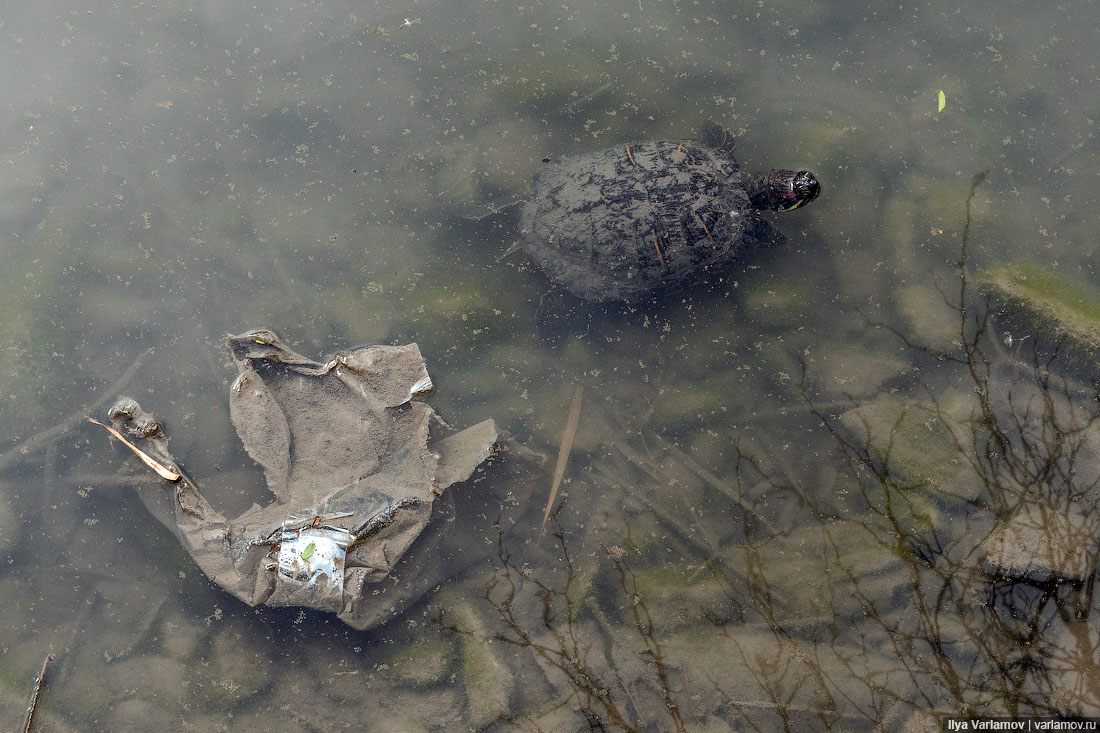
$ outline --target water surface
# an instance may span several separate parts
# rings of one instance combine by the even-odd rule
[[[248,728],[291,722],[307,729],[744,729],[896,729],[942,712],[1098,714],[1092,563],[1075,583],[990,576],[987,543],[1024,504],[1074,510],[1090,528],[1098,462],[1086,381],[1050,379],[1030,361],[1031,333],[985,321],[972,283],[960,302],[960,263],[972,177],[988,172],[971,199],[964,274],[969,282],[997,263],[1028,261],[1088,288],[1095,287],[1097,56],[1091,36],[1100,18],[1094,4],[970,3],[913,7],[814,2],[521,4],[81,4],[61,0],[5,13],[3,31],[0,358],[3,434],[0,480],[4,717],[20,720],[43,657],[55,654],[38,714],[43,729]],[[164,418],[175,454],[228,515],[270,498],[228,424],[225,334],[265,325],[313,357],[364,343],[419,343],[437,387],[428,402],[457,428],[490,417],[530,448],[555,456],[575,388],[583,389],[582,412],[558,511],[547,535],[538,534],[553,460],[486,519],[484,553],[466,572],[393,624],[360,633],[319,612],[248,608],[209,582],[136,494],[158,486],[126,477],[132,460],[83,419],[125,391]],[[536,336],[539,304],[550,285],[519,251],[516,207],[542,161],[642,139],[689,137],[710,117],[734,131],[743,167],[800,166],[817,172],[825,192],[812,206],[775,219],[791,241],[693,292],[599,313],[587,333],[550,346]]]

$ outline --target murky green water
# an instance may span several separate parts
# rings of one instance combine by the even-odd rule
[[[305,728],[574,730],[583,729],[921,729],[933,713],[1097,713],[1100,690],[1093,597],[1100,448],[1094,436],[1094,391],[1033,366],[1030,348],[1041,336],[983,320],[973,281],[989,265],[1026,259],[1085,288],[1095,287],[1098,72],[1093,32],[1100,15],[1094,4],[987,3],[914,7],[828,3],[530,3],[77,4],[60,0],[3,14],[0,241],[0,525],[3,719],[20,722],[43,659],[53,653],[36,723],[49,730]],[[464,573],[390,625],[360,633],[321,613],[246,607],[206,579],[136,493],[162,490],[85,417],[126,392],[163,417],[175,454],[229,516],[270,498],[228,423],[225,334],[265,325],[313,357],[363,343],[419,343],[437,387],[428,402],[456,428],[490,417],[528,447],[548,455],[480,527],[485,542]],[[708,116],[734,130],[744,167],[805,166],[819,174],[825,193],[810,207],[775,218],[791,241],[693,292],[599,314],[588,332],[551,347],[536,336],[536,314],[549,282],[518,251],[515,206],[544,159],[643,139],[689,137]],[[576,387],[584,402],[555,523],[538,535],[559,442]],[[988,170],[971,203],[966,311],[959,313],[959,269],[971,179]],[[1009,534],[1028,511],[1059,515],[1027,543]],[[1011,552],[1065,563],[1018,573]]]

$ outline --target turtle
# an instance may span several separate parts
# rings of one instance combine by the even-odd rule
[[[520,217],[523,249],[551,279],[574,295],[588,302],[624,301],[633,303],[656,291],[678,289],[722,273],[756,245],[781,243],[786,239],[759,211],[790,211],[817,199],[822,189],[815,175],[807,170],[774,169],[758,175],[743,175],[734,155],[734,136],[710,119],[702,127],[699,140],[664,140],[622,145],[546,166],[534,179]]]

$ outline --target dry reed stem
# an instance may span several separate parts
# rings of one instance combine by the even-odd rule
[[[552,485],[539,532],[544,532],[546,523],[548,519],[560,485],[572,447],[580,414],[583,389],[577,385],[574,389],[573,397],[566,425],[564,429],[554,472]]]

